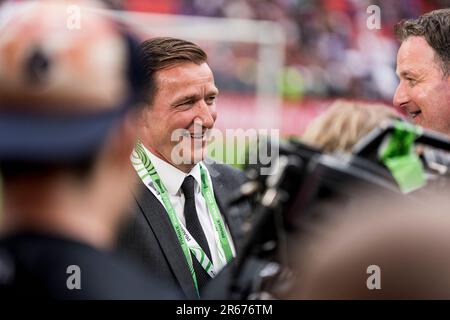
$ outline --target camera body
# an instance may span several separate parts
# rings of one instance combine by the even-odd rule
[[[253,213],[252,229],[235,261],[226,267],[208,289],[206,296],[211,299],[273,299],[289,287],[291,274],[290,267],[293,262],[290,254],[302,237],[307,237],[329,215],[356,208],[364,214],[360,203],[369,196],[380,203],[388,198],[392,199],[397,197],[409,201],[426,201],[426,195],[433,192],[434,188],[442,188],[449,185],[448,177],[450,141],[447,137],[425,130],[415,141],[415,149],[422,162],[428,185],[407,194],[402,192],[392,174],[379,158],[379,151],[384,141],[395,129],[395,123],[385,123],[382,127],[377,128],[357,144],[353,153],[342,153],[326,154],[315,148],[296,141],[280,142],[261,139],[264,143],[277,143],[278,153],[271,159],[271,163],[264,165],[260,163],[248,165],[245,171],[249,180],[240,190],[234,198],[234,202],[251,199],[253,206]],[[271,167],[270,175],[262,175],[261,166]],[[219,287],[227,290],[213,290]]]

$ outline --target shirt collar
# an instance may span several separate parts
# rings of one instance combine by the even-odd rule
[[[200,168],[200,163],[197,163],[188,174],[180,170],[169,163],[156,156],[152,152],[145,148],[151,161],[163,183],[170,195],[177,195],[186,176],[192,175],[197,183],[195,185],[195,191],[196,193],[200,192],[201,177]]]

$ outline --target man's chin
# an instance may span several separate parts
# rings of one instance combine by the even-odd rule
[[[207,154],[207,150],[202,148],[203,149],[197,149],[185,151],[186,150],[178,150],[181,152],[173,154],[172,155],[171,159],[172,161],[171,162],[177,165],[190,166],[194,166],[198,163],[204,160]]]

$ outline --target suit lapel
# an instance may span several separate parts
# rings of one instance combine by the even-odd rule
[[[214,193],[215,198],[220,211],[225,220],[228,227],[235,246],[237,252],[239,248],[239,243],[236,243],[238,226],[239,221],[238,223],[234,218],[236,215],[231,212],[234,208],[229,206],[229,200],[230,190],[226,188],[221,174],[218,174],[214,176],[211,175],[211,180],[213,185]],[[211,168],[214,171],[213,165],[209,165],[207,169]]]
[[[178,240],[174,231],[167,213],[164,207],[151,191],[142,183],[140,183],[139,192],[135,199],[159,242],[159,244],[173,272],[183,291],[188,299],[196,299],[197,295],[191,275],[184,255]]]

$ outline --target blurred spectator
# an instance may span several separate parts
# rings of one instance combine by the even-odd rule
[[[293,285],[281,298],[292,299],[450,299],[450,258],[448,254],[450,247],[450,218],[447,211],[449,204],[448,197],[442,194],[430,197],[424,202],[397,200],[385,198],[381,201],[369,196],[350,208],[341,204],[331,207],[332,214],[328,221],[320,226],[316,226],[314,233],[307,238],[303,245],[295,249],[296,258],[295,274],[292,280]]]
[[[0,297],[5,298],[98,299],[151,299],[175,297],[159,280],[149,277],[138,268],[120,259],[110,252],[114,245],[117,230],[122,222],[131,197],[130,189],[134,181],[133,169],[129,164],[129,156],[133,148],[136,136],[135,119],[136,107],[141,102],[140,77],[136,69],[137,44],[113,22],[90,11],[98,2],[49,0],[6,4],[0,27],[0,169],[3,176],[3,194],[0,248]],[[76,5],[83,10],[78,24],[73,20],[69,23],[67,11],[69,5]]]
[[[399,118],[399,114],[391,107],[381,104],[369,104],[367,103],[338,100],[325,112],[321,115],[313,120],[306,129],[302,137],[302,141],[306,143],[320,148],[326,152],[334,152],[338,151],[345,152],[350,152],[355,144],[372,130],[381,124],[383,120]]]

